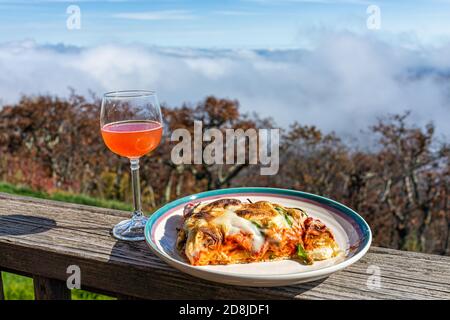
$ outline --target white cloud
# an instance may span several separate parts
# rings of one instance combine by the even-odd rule
[[[334,34],[318,39],[315,48],[310,50],[226,50],[175,48],[162,48],[139,46],[103,45],[90,48],[79,48],[59,46],[39,46],[32,42],[12,43],[0,45],[0,99],[6,102],[14,102],[23,93],[51,93],[66,96],[69,85],[84,94],[89,88],[100,94],[106,91],[129,89],[156,89],[161,100],[173,105],[179,105],[184,101],[194,103],[211,94],[221,97],[235,98],[240,101],[244,111],[255,111],[261,116],[271,116],[283,127],[296,120],[304,124],[314,124],[325,130],[334,130],[342,134],[358,134],[360,130],[375,122],[378,116],[412,110],[413,120],[420,125],[433,120],[440,134],[450,135],[449,117],[450,111],[450,61],[446,58],[450,53],[450,46],[415,50],[401,48],[366,37],[346,33]]]
[[[127,12],[115,14],[112,17],[124,19],[139,20],[188,20],[196,17],[189,11],[183,10],[164,10],[162,11],[157,11],[135,12]]]

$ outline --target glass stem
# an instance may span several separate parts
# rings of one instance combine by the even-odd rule
[[[130,159],[131,175],[132,182],[133,198],[134,210],[133,214],[133,218],[138,218],[142,216],[143,215],[141,205],[140,191],[139,172],[139,159]]]

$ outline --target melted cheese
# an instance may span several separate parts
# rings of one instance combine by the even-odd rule
[[[277,226],[277,227],[281,229],[286,228],[290,228],[290,227],[284,216],[285,215],[279,214],[271,218],[271,222]]]
[[[264,237],[260,231],[252,222],[248,220],[238,216],[234,211],[230,210],[225,210],[225,213],[218,217],[214,219],[214,223],[221,226],[225,229],[226,233],[231,235],[236,234],[241,232],[245,234],[252,234],[252,251],[259,252],[265,241]]]

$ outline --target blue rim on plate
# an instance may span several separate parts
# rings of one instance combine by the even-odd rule
[[[182,269],[192,275],[198,275],[195,267],[186,262],[182,262],[175,258],[159,250],[152,232],[162,220],[183,207],[188,203],[193,201],[210,200],[215,198],[241,196],[255,196],[268,194],[282,198],[290,198],[313,203],[317,205],[325,207],[351,224],[357,234],[358,241],[351,244],[345,251],[346,260],[336,265],[326,267],[321,269],[302,272],[302,275],[318,278],[325,276],[331,273],[342,269],[358,260],[366,253],[370,246],[372,239],[372,233],[367,223],[358,213],[346,206],[336,201],[320,196],[300,191],[286,189],[255,187],[244,187],[242,188],[231,188],[208,191],[181,198],[173,201],[160,208],[151,215],[145,227],[145,235],[146,241],[150,248],[161,258],[173,266],[181,270],[180,264],[184,265]],[[218,270],[207,270],[211,273],[231,277],[240,277],[240,275]],[[252,279],[265,278],[265,275],[252,275]],[[285,274],[278,277],[288,279],[293,274]]]

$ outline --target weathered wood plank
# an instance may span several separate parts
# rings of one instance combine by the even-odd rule
[[[34,289],[35,299],[38,300],[71,300],[71,295],[70,291],[67,287],[65,282],[53,279],[46,278],[41,276],[33,276]]]
[[[69,265],[78,265],[81,270],[81,286],[128,297],[159,299],[169,298],[176,299],[203,299],[207,298],[224,299],[422,299],[450,299],[450,257],[422,254],[373,247],[366,256],[354,265],[323,280],[299,285],[275,288],[260,288],[238,287],[217,284],[197,279],[179,272],[166,264],[152,254],[144,242],[128,243],[117,241],[110,236],[110,228],[129,214],[124,212],[0,194],[0,268],[32,274],[65,282],[67,277],[66,270]],[[381,288],[372,290],[367,284],[370,274],[367,269],[371,266],[379,267],[381,279]]]

